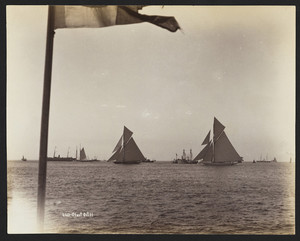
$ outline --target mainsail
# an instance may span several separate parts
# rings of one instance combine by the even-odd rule
[[[224,164],[228,163],[229,164],[235,164],[239,162],[243,161],[243,159],[237,152],[231,143],[226,134],[224,130],[226,128],[214,117],[213,132],[213,140],[209,141],[209,137],[210,131],[204,140],[202,145],[207,144],[195,158],[194,160],[202,160],[202,163],[207,164],[214,164],[218,165],[223,163]]]
[[[141,161],[146,159],[143,155],[133,138],[131,138],[128,142],[124,149],[125,151],[124,159],[130,161]]]
[[[213,158],[214,151],[213,150],[213,145],[211,141],[207,146],[208,146],[207,152],[206,153],[204,157],[203,158],[203,163],[208,163],[212,162]]]
[[[238,161],[242,160],[242,159],[237,152],[231,143],[227,136],[225,132],[223,132],[215,143],[214,148],[214,162],[227,162]]]
[[[108,161],[115,161],[115,163],[139,163],[142,161],[146,160],[146,159],[142,153],[134,140],[132,136],[133,132],[131,132],[128,128],[124,127],[123,135],[122,135],[119,141],[114,149],[113,154],[109,159]]]

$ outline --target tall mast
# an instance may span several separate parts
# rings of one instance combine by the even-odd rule
[[[42,107],[41,130],[40,140],[39,161],[38,178],[37,213],[38,225],[39,231],[43,231],[44,221],[45,198],[46,194],[47,156],[48,144],[48,138],[49,116],[50,102],[51,84],[52,62],[53,52],[54,28],[54,13],[53,6],[49,6],[48,9],[47,32],[46,45],[45,64],[44,75],[43,98]]]
[[[212,162],[215,162],[215,150],[214,146],[215,144],[215,140],[213,140],[212,145],[213,154],[212,155]]]
[[[125,162],[125,147],[124,134],[123,135],[123,162]]]
[[[215,131],[214,124],[213,122],[213,126],[212,131],[213,129],[212,133],[213,131],[212,138],[212,158],[211,162],[214,162],[215,160],[215,147],[214,149],[215,141]],[[215,118],[214,121],[215,123]]]
[[[212,144],[212,158],[211,162],[214,162],[215,160],[215,147],[214,149],[215,141],[215,132],[213,127],[213,131]]]

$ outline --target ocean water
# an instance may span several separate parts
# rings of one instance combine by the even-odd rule
[[[47,185],[44,233],[63,233],[116,234],[122,233],[139,234],[295,234],[295,163],[243,163],[235,166],[213,167],[196,164],[195,165],[173,164],[169,162],[143,163],[138,165],[120,165],[104,162],[48,162],[47,171]],[[8,195],[8,233],[36,233],[37,186],[38,161],[9,161],[7,173]]]

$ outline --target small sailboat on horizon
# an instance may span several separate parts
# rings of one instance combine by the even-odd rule
[[[268,163],[277,162],[277,160],[275,156],[273,160],[268,160],[268,155],[266,155],[266,158],[262,158],[262,155],[261,155],[259,160],[253,160],[253,163]]]
[[[128,128],[124,126],[123,134],[122,135],[113,151],[113,155],[109,158],[108,162],[113,160],[115,164],[138,164],[146,160],[146,159],[135,142],[132,136],[133,132],[128,129]]]
[[[198,163],[211,166],[225,166],[234,165],[243,161],[243,159],[237,152],[231,143],[224,131],[225,127],[214,117],[213,130],[213,137],[210,141],[210,130],[201,145],[206,145],[194,159],[194,161],[199,161]]]
[[[93,162],[98,161],[97,158],[91,159],[89,159],[86,155],[84,147],[81,148],[80,146],[79,155],[79,160],[77,161],[84,162]],[[76,150],[76,160],[77,158],[77,148]]]

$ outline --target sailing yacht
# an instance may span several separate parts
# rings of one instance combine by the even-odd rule
[[[229,140],[225,132],[224,131],[225,127],[214,117],[213,130],[213,137],[211,141],[210,136],[210,130],[201,145],[206,145],[194,159],[194,161],[201,161],[199,162],[205,165],[216,166],[225,166],[234,165],[243,161],[243,159],[237,152]]]
[[[84,147],[82,148],[80,148],[79,157],[79,161],[82,162],[91,162],[98,161],[97,158],[93,159],[91,159],[87,158]],[[77,149],[76,152],[77,154]]]
[[[146,160],[146,159],[142,153],[132,137],[133,132],[131,132],[128,128],[124,126],[123,134],[122,135],[113,151],[113,155],[110,157],[108,161],[114,161],[115,164],[138,164]]]

